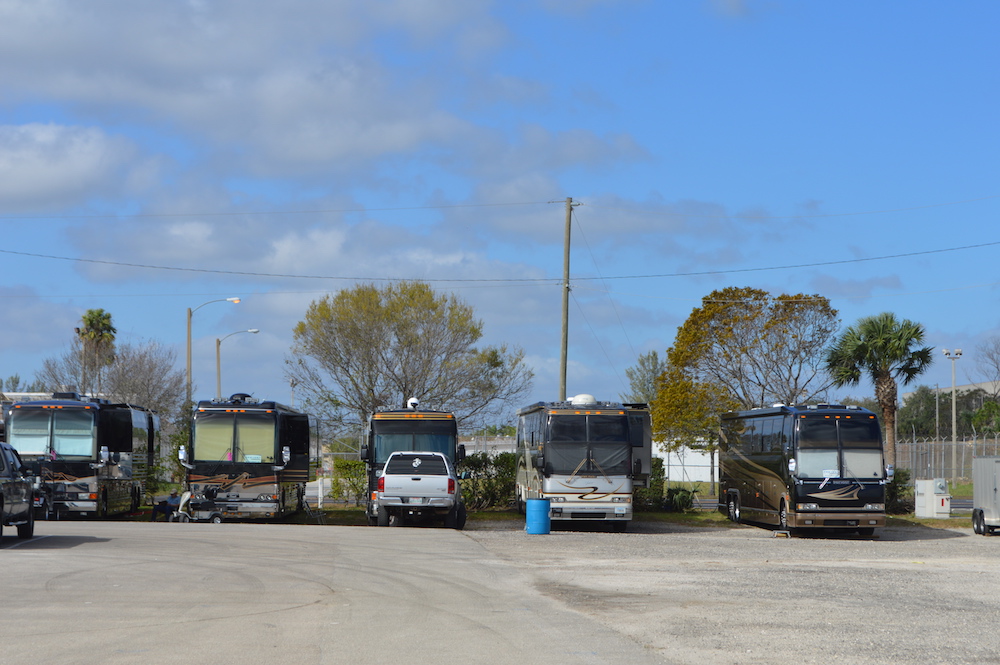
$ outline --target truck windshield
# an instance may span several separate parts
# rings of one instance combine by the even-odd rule
[[[94,438],[94,411],[81,409],[68,409],[52,410],[51,409],[12,409],[7,435],[9,442],[20,453],[26,455],[52,455],[63,458],[70,457],[93,458],[95,453]]]

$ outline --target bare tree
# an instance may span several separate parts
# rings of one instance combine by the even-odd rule
[[[313,302],[294,331],[295,344],[286,365],[287,375],[302,393],[308,406],[331,422],[358,425],[379,407],[403,405],[409,397],[415,397],[428,406],[453,411],[466,430],[503,419],[529,388],[533,374],[524,362],[524,351],[502,345],[478,348],[474,345],[482,337],[482,326],[471,307],[456,297],[437,294],[423,282],[401,282],[381,288],[366,283]]]
[[[146,341],[135,344],[126,343],[117,346],[113,360],[104,369],[102,383],[104,388],[100,396],[114,402],[125,402],[145,407],[158,412],[165,417],[176,417],[179,413],[184,392],[185,374],[176,367],[176,355],[174,351],[155,341]],[[71,349],[60,357],[46,359],[36,377],[36,383],[49,392],[79,389],[80,377],[91,368],[83,366],[80,339],[75,338]]]
[[[976,347],[978,361],[976,365],[979,374],[985,378],[986,382],[992,382],[992,388],[986,392],[995,401],[1000,401],[1000,336],[992,336]]]

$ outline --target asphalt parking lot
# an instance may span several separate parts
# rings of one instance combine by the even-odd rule
[[[626,534],[563,530],[528,535],[518,523],[471,523],[464,532],[431,528],[328,527],[316,525],[182,524],[78,521],[37,524],[37,538],[24,542],[7,533],[0,541],[3,648],[0,663],[156,663],[237,661],[243,663],[521,663],[525,662],[717,664],[884,663],[907,664],[997,662],[1000,609],[1000,537],[973,536],[971,529],[887,528],[872,540],[851,536],[778,538],[758,528],[696,528],[639,522]]]

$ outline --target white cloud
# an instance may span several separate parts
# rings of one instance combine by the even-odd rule
[[[0,203],[8,209],[32,206],[39,208],[84,202],[93,197],[113,191],[121,194],[123,174],[127,172],[135,155],[134,146],[127,140],[109,135],[99,129],[33,123],[17,126],[12,125],[0,126]]]

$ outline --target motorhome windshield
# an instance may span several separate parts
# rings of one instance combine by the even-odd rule
[[[22,455],[52,455],[59,458],[69,458],[76,457],[91,458],[95,455],[94,438],[94,417],[95,411],[82,409],[53,409],[27,408],[25,409],[12,409],[7,429],[7,437],[12,446]]]
[[[816,417],[799,420],[797,475],[801,478],[883,478],[884,474],[880,429],[876,420],[837,419]]]
[[[275,463],[276,430],[274,414],[263,412],[247,412],[239,413],[206,411],[197,415],[194,426],[193,450],[195,461],[227,461],[251,463]]]

